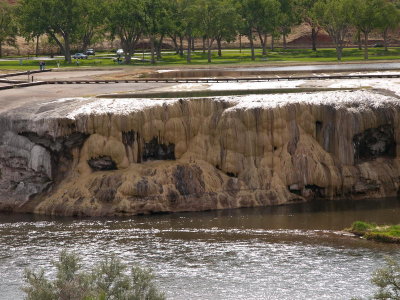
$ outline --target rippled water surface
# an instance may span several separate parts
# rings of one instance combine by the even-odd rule
[[[259,209],[245,209],[225,211],[144,216],[120,219],[55,219],[23,215],[0,215],[0,299],[23,299],[20,289],[23,282],[22,276],[24,268],[44,267],[49,275],[54,272],[49,260],[57,259],[59,251],[64,248],[78,252],[89,265],[108,254],[114,253],[129,263],[137,262],[154,270],[160,288],[165,291],[169,299],[349,299],[354,296],[367,296],[372,294],[374,289],[369,280],[372,271],[383,264],[384,257],[388,255],[400,258],[400,246],[375,243],[351,237],[339,231],[356,220],[362,220],[380,223],[400,223],[400,201],[396,199],[356,202],[320,202]]]

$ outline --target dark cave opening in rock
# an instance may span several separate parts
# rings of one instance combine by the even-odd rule
[[[175,160],[175,144],[166,144],[160,143],[158,138],[154,137],[150,142],[144,144],[144,147],[142,155],[142,159],[143,161],[152,160]]]
[[[117,170],[117,166],[115,162],[113,161],[111,157],[107,156],[99,156],[101,157],[92,158],[88,160],[88,163],[92,170],[96,171],[100,171]]]
[[[386,124],[376,128],[372,128],[368,129],[361,133],[354,136],[353,140],[354,148],[354,158],[356,163],[371,160],[379,157],[396,158],[396,142],[394,136],[394,130],[392,124]]]
[[[294,184],[290,185],[287,187],[290,193],[298,195],[301,195],[301,190],[298,184]]]
[[[307,198],[323,198],[325,195],[325,188],[321,187],[317,185],[312,184],[308,184],[307,186],[306,184],[303,192],[303,196]]]
[[[226,175],[233,178],[237,178],[238,177],[237,174],[231,172],[227,172]]]

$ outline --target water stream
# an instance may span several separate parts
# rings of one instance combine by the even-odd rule
[[[349,236],[340,231],[357,219],[379,223],[400,223],[400,199],[387,199],[383,200],[318,202],[276,207],[192,213],[166,214],[125,218],[88,219],[56,218],[28,215],[16,215],[0,214],[0,295],[0,299],[22,299],[23,269],[44,267],[50,276],[55,272],[49,261],[57,258],[60,250],[64,248],[78,252],[89,266],[109,253],[116,254],[128,263],[135,263],[152,268],[156,274],[158,285],[170,299],[349,299],[355,296],[369,296],[376,290],[369,281],[372,271],[384,264],[384,256],[400,257],[400,246],[371,242]]]

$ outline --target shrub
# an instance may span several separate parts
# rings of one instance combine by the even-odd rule
[[[400,300],[400,265],[397,261],[392,258],[386,258],[386,266],[376,270],[372,275],[371,282],[379,288],[377,292],[371,297],[366,298],[368,299],[391,300]],[[353,297],[352,300],[364,300],[364,298],[360,297]]]
[[[165,299],[164,294],[158,291],[154,283],[154,276],[149,269],[143,269],[137,266],[133,267],[127,272],[128,268],[121,260],[113,256],[105,259],[99,263],[91,270],[86,272],[82,270],[81,259],[75,254],[62,251],[58,262],[53,263],[57,271],[56,278],[52,280],[47,279],[44,275],[44,270],[42,269],[37,272],[27,269],[25,272],[25,280],[26,286],[22,288],[26,295],[25,300],[62,300],[66,299],[71,300],[104,300],[108,299],[117,300],[160,300]]]
[[[398,262],[393,259],[387,258],[386,261],[386,266],[375,271],[373,275],[371,280],[373,284],[374,284],[379,288],[378,292],[374,294],[374,299],[387,299],[400,300],[400,266],[399,262]]]

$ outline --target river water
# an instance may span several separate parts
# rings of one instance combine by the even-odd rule
[[[385,256],[393,256],[400,259],[400,246],[371,242],[349,236],[340,231],[357,219],[379,223],[400,223],[400,199],[387,199],[383,200],[319,202],[276,207],[193,213],[167,214],[121,218],[88,219],[52,218],[28,215],[14,215],[0,214],[0,299],[22,299],[23,269],[44,267],[49,275],[55,273],[50,261],[56,259],[61,249],[71,250],[79,253],[88,266],[109,254],[115,254],[128,263],[138,263],[153,269],[160,289],[166,292],[168,299],[349,299],[355,296],[370,296],[375,290],[369,281],[372,271],[383,265]]]

